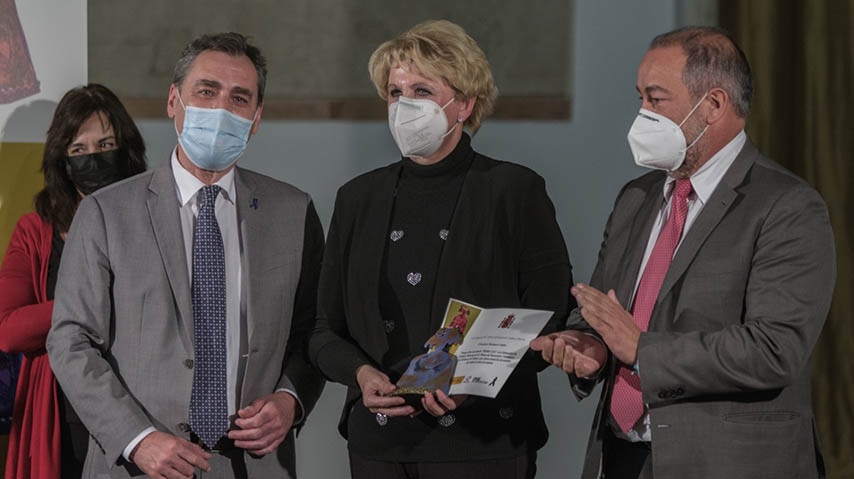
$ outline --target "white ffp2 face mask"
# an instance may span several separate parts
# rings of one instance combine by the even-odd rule
[[[708,126],[692,141],[690,145],[686,145],[686,140],[681,127],[696,110],[705,98],[707,93],[692,109],[681,123],[677,124],[663,115],[641,108],[628,133],[627,138],[636,164],[643,167],[675,172],[684,162],[686,152],[700,139],[707,130]]]
[[[441,107],[432,100],[424,99],[413,99],[401,96],[397,101],[388,106],[390,132],[404,157],[425,157],[437,151],[441,145],[444,138],[454,130],[453,126],[449,131],[447,119],[443,111],[455,99],[453,98]]]

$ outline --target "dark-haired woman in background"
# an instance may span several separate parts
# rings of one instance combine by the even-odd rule
[[[53,296],[64,240],[81,198],[107,185],[144,171],[146,167],[143,140],[133,121],[117,97],[103,85],[91,84],[68,91],[57,106],[46,140],[42,166],[46,186],[35,198],[36,212],[22,216],[14,231],[0,273],[0,351],[24,354],[17,388],[5,479],[20,478],[47,479],[81,477],[88,441],[88,433],[63,395],[52,373],[45,348],[45,342],[51,323]]]

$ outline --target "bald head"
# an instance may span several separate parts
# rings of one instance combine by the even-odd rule
[[[753,90],[752,77],[749,64],[744,54],[728,33],[721,29],[712,27],[697,27],[692,26],[678,29],[655,37],[651,43],[649,49],[680,47],[686,56],[686,62],[681,74],[683,82],[696,100],[713,88],[720,88],[727,92],[737,117],[746,120],[749,113]]]

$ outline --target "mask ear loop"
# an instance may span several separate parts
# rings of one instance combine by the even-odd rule
[[[183,103],[180,92],[179,87],[176,86],[176,95],[182,107],[185,111],[185,121],[186,119],[186,107]],[[173,126],[175,130],[176,134],[179,138],[179,140],[181,135],[178,131],[177,126],[173,121]]]
[[[686,151],[696,144],[699,140],[704,134],[708,128],[708,124],[695,139],[694,141],[685,148]]]
[[[702,103],[708,95],[708,91],[698,102],[692,109],[679,125],[681,130],[682,125],[686,122]],[[690,144],[686,146],[685,151],[686,151],[696,144],[699,140],[705,133],[709,126],[710,125],[706,125],[706,126],[698,136]]]
[[[181,96],[180,91],[178,87],[176,87],[176,95],[183,109],[186,111],[186,107],[183,102]]]
[[[457,119],[453,126],[451,126],[447,132],[442,135],[441,139],[443,139],[453,132],[458,124],[461,124],[462,122],[460,118],[457,118]],[[443,106],[440,108],[444,111],[446,107],[452,103],[455,99],[456,98],[452,96],[452,98]]]
[[[685,122],[686,122],[702,103],[708,95],[708,91],[698,102],[687,115],[679,125],[680,129]]]

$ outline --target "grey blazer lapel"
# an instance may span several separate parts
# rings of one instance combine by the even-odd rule
[[[242,267],[242,281],[245,285],[246,297],[246,321],[248,344],[252,344],[256,316],[253,305],[263,304],[252,299],[262,296],[263,279],[259,273],[263,270],[265,257],[264,230],[263,215],[258,212],[261,202],[256,196],[256,186],[248,176],[241,174],[241,168],[235,168],[235,184],[237,216],[238,225],[244,260]]]
[[[657,301],[664,297],[685,272],[706,239],[723,218],[739,194],[735,189],[743,182],[746,175],[752,166],[758,153],[754,146],[748,141],[723,177],[706,204],[684,238],[675,255],[660,290]]]
[[[194,354],[193,338],[194,334],[190,284],[184,241],[181,224],[176,186],[170,164],[168,162],[153,172],[149,187],[150,194],[147,201],[147,207],[159,250],[178,311],[178,326],[183,344],[191,358]]]

